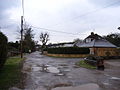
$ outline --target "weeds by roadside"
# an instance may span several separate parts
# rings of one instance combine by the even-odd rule
[[[22,74],[21,70],[22,66],[21,63],[24,59],[25,58],[21,59],[20,57],[12,57],[8,58],[3,68],[0,72],[0,89],[3,90],[9,90],[7,89],[13,86],[19,86],[21,81]]]
[[[92,69],[96,69],[96,67],[91,65],[84,62],[84,60],[82,60],[78,62],[77,61],[76,65],[84,68]]]

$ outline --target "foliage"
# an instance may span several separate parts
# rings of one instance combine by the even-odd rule
[[[34,37],[33,31],[30,27],[26,27],[28,28],[25,28],[24,36],[23,45],[23,52],[28,52],[30,51],[28,50],[35,51],[35,43],[33,39]]]
[[[77,46],[77,44],[79,44],[83,42],[83,40],[78,38],[77,38],[73,40],[74,44],[74,46],[78,47]]]
[[[18,57],[10,57],[12,58],[8,58],[3,69],[0,73],[0,89],[3,90],[8,90],[8,88],[16,85],[17,83],[18,85],[19,80],[20,82],[21,77],[20,62],[24,59],[22,59]]]
[[[3,67],[5,62],[7,58],[7,43],[8,41],[6,36],[1,32],[0,33],[0,69]]]
[[[120,48],[117,48],[117,50],[115,50],[116,55],[119,56],[120,54]]]
[[[89,52],[89,48],[85,48],[73,47],[61,47],[57,48],[51,48],[43,49],[49,52],[47,53],[56,54],[89,54],[90,50]]]
[[[96,67],[91,65],[87,63],[83,60],[82,60],[77,63],[75,64],[81,67],[82,67],[90,69],[96,69]]]
[[[72,41],[74,42],[83,42],[83,40],[78,38],[77,38]]]
[[[14,42],[8,42],[8,51],[19,51],[20,49],[20,44],[17,40],[14,44]]]
[[[120,47],[120,33],[113,33],[111,34],[110,34],[106,36],[104,36],[104,38],[113,44],[119,47]]]

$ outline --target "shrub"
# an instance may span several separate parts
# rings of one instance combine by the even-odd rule
[[[1,31],[0,33],[0,70],[2,68],[5,63],[5,62],[7,58],[7,38]]]
[[[90,50],[89,52],[89,48],[85,48],[73,47],[61,47],[57,48],[48,48],[44,50],[48,52],[48,53],[55,54],[89,54]]]

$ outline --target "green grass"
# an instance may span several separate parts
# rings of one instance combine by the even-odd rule
[[[22,59],[19,57],[12,57],[8,58],[2,70],[1,72],[0,70],[0,90],[8,90],[8,88],[13,86],[18,85],[19,81],[20,83],[21,73],[21,67],[20,62],[24,59]]]
[[[76,63],[76,65],[77,65],[84,68],[92,69],[96,69],[96,67],[91,65],[84,62],[84,60],[82,60]]]

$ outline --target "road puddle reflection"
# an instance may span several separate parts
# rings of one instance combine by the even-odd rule
[[[68,87],[58,87],[51,90],[100,90],[99,86],[98,85],[93,83],[88,83],[90,84],[79,85],[81,86],[70,87],[72,86]]]

